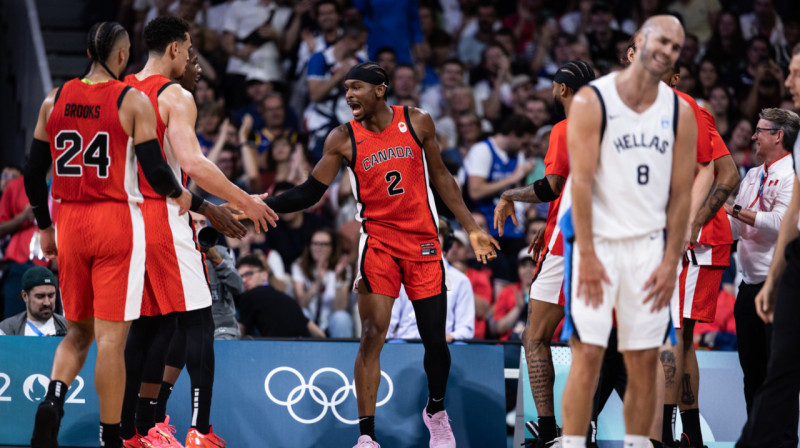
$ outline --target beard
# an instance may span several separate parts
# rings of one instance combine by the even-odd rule
[[[556,114],[560,116],[566,116],[566,114],[564,106],[559,97],[555,96],[557,97],[554,97],[554,106]]]

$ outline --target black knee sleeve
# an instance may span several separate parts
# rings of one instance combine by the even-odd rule
[[[186,334],[182,326],[176,325],[166,358],[166,365],[180,370],[183,369],[186,363]]]
[[[164,316],[159,316],[160,324],[155,334],[142,370],[141,381],[143,383],[159,384],[162,382],[167,353],[171,340],[176,329],[177,323],[176,313],[172,313]]]
[[[416,316],[419,332],[425,348],[424,366],[428,379],[429,393],[431,397],[438,400],[444,397],[451,363],[450,353],[446,340],[447,297],[445,292],[436,296],[425,299],[412,301]]]

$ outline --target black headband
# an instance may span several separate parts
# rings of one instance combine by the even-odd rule
[[[379,72],[356,66],[349,70],[345,77],[345,80],[356,80],[375,85],[386,85],[386,77]]]

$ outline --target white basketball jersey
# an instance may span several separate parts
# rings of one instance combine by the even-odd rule
[[[615,82],[617,73],[612,73],[590,83],[600,98],[604,116],[599,159],[593,187],[593,232],[595,236],[608,239],[621,239],[645,235],[666,228],[666,210],[670,192],[673,152],[678,116],[678,97],[669,86],[662,82],[658,83],[658,94],[654,103],[645,112],[637,113],[624,104],[618,93]]]

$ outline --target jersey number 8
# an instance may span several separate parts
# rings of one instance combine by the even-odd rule
[[[108,147],[109,135],[105,132],[98,132],[84,151],[82,137],[77,131],[68,130],[59,132],[55,140],[55,149],[64,152],[56,158],[55,165],[55,171],[56,175],[69,177],[80,177],[83,173],[83,165],[88,166],[95,166],[97,170],[97,176],[100,178],[107,178],[110,161],[108,154]],[[76,163],[74,164],[70,163],[82,152],[82,158],[83,164]]]

